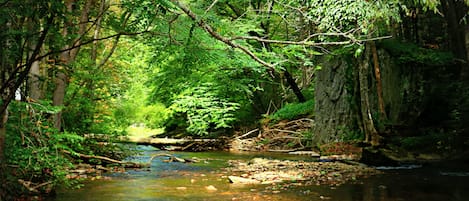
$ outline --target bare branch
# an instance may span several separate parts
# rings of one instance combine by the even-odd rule
[[[214,38],[232,47],[240,50],[245,53],[257,62],[266,67],[271,71],[275,71],[274,70],[275,65],[269,63],[263,60],[257,56],[246,47],[245,47],[233,42],[229,39],[225,37],[224,37],[215,31],[214,31],[212,27],[202,20],[198,18],[196,14],[194,13],[188,8],[183,4],[176,0],[172,0],[172,2],[176,5],[194,21]]]
[[[268,43],[282,44],[289,45],[294,45],[313,46],[317,46],[338,45],[359,44],[368,41],[373,41],[391,38],[393,36],[385,36],[373,38],[359,40],[354,38],[353,36],[343,33],[323,33],[321,34],[314,34],[310,36],[306,39],[302,41],[296,41],[274,40],[266,39],[262,38],[253,36],[239,36],[231,38],[230,40],[255,40],[259,42]],[[318,36],[342,36],[347,38],[349,40],[330,42],[318,42],[308,41],[312,38]]]

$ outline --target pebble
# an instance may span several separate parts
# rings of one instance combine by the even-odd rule
[[[209,191],[217,191],[218,189],[212,185],[208,185],[210,186],[206,186],[205,189]]]

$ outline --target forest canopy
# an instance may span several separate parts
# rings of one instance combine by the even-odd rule
[[[0,46],[0,56],[0,114],[0,159],[2,186],[2,198],[10,188],[19,189],[14,184],[18,177],[39,184],[49,181],[51,185],[74,184],[65,177],[73,163],[80,162],[79,156],[106,155],[123,160],[129,153],[126,147],[114,142],[129,134],[146,130],[151,136],[212,138],[231,137],[240,132],[264,128],[283,121],[308,118],[307,131],[301,131],[297,138],[311,150],[323,144],[347,141],[359,141],[371,146],[383,146],[389,143],[411,149],[424,149],[430,147],[451,152],[468,148],[468,80],[467,1],[411,0],[315,0],[303,1],[269,0],[230,1],[226,0],[60,0],[46,1],[0,0]],[[99,140],[88,137],[105,135],[106,146]],[[20,194],[24,189],[10,191]]]

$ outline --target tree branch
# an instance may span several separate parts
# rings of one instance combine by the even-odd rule
[[[234,41],[232,40],[255,40],[259,42],[268,43],[282,44],[289,45],[293,45],[314,46],[339,45],[358,44],[368,41],[372,41],[386,39],[393,37],[391,36],[386,36],[367,39],[359,40],[355,39],[355,38],[342,33],[326,33],[322,34],[315,34],[302,41],[292,41],[276,40],[266,39],[258,37],[252,36],[240,36],[234,37],[228,40]],[[308,41],[313,37],[320,36],[318,35],[335,36],[343,36],[349,38],[349,40],[340,41],[332,42],[318,42]]]
[[[204,21],[198,18],[196,14],[189,9],[188,7],[176,0],[170,0],[185,13],[202,28],[207,32],[214,38],[226,44],[231,47],[238,49],[245,53],[257,62],[266,67],[271,71],[271,76],[273,76],[272,72],[275,70],[275,65],[267,62],[263,60],[257,56],[251,51],[248,48],[241,45],[235,43],[231,40],[225,37],[224,37],[215,31],[214,32],[213,28]]]

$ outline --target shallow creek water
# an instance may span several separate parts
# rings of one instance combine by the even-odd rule
[[[359,180],[352,183],[338,186],[300,186],[292,185],[286,188],[282,188],[278,185],[251,185],[237,186],[229,183],[227,178],[228,174],[222,168],[227,166],[227,161],[231,159],[248,159],[260,157],[295,160],[306,160],[305,156],[300,157],[281,154],[270,154],[266,155],[257,153],[237,154],[232,154],[224,152],[203,152],[199,153],[181,152],[173,152],[174,156],[185,158],[197,157],[203,161],[198,163],[167,163],[162,161],[165,157],[154,158],[150,167],[146,169],[130,170],[124,173],[115,173],[107,175],[110,179],[91,181],[85,182],[85,186],[77,190],[59,190],[56,197],[47,199],[50,201],[143,201],[150,200],[155,201],[192,200],[196,201],[235,200],[309,201],[329,200],[334,201],[460,201],[469,201],[469,171],[468,166],[459,165],[443,166],[405,166],[396,168],[380,167],[384,173]],[[137,161],[149,161],[151,155],[159,153],[168,153],[144,146],[139,146],[145,152],[131,160]]]

